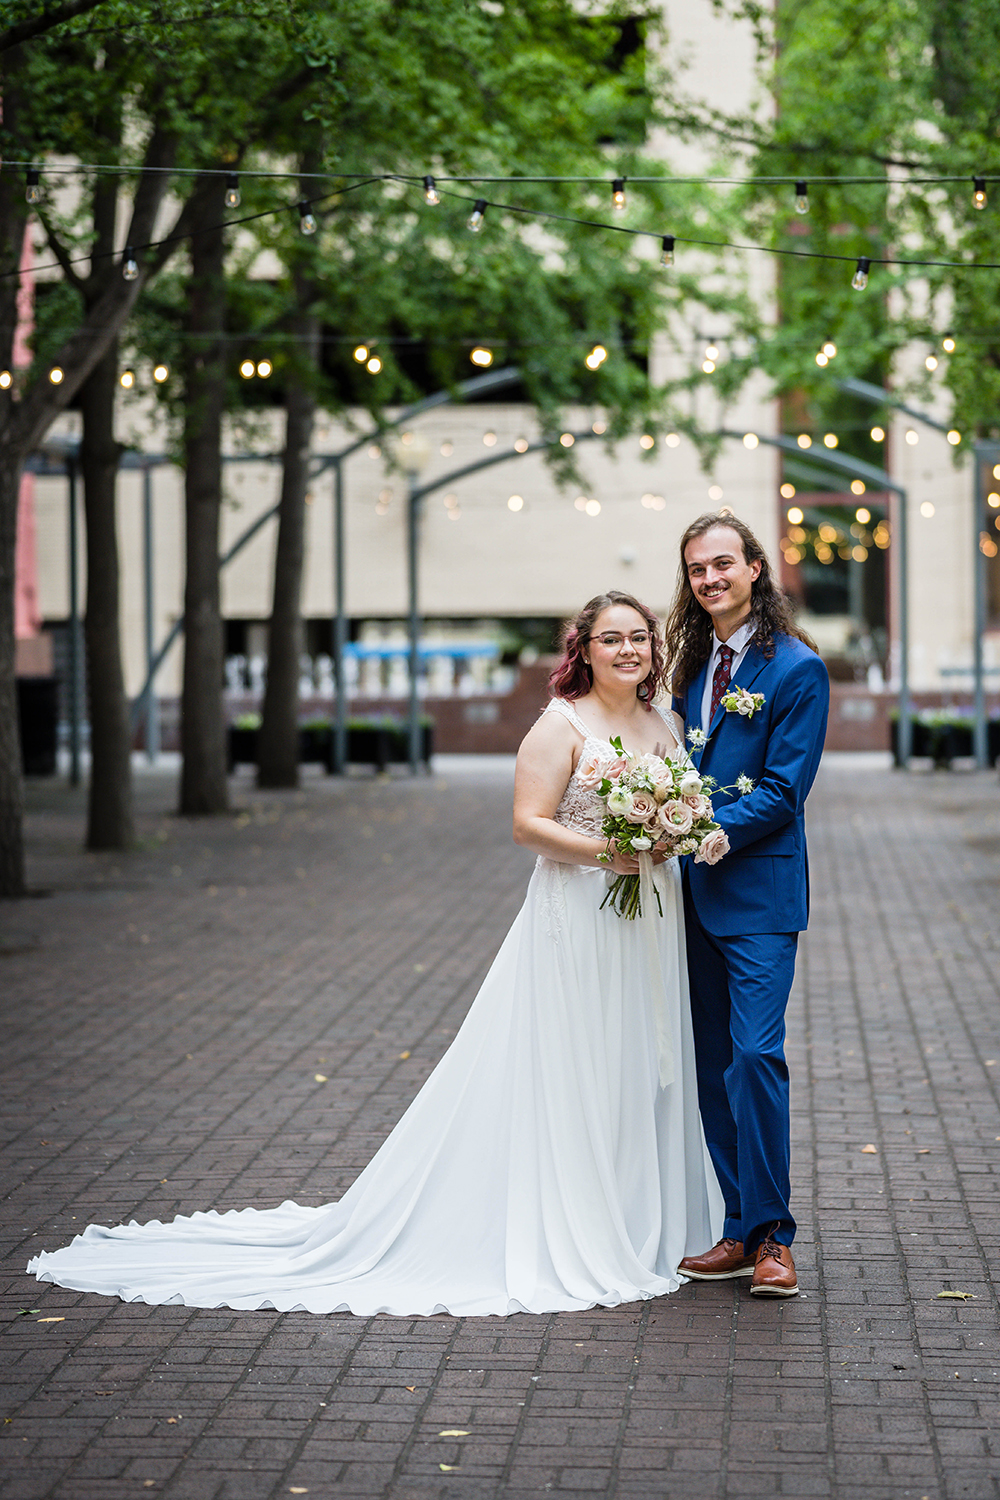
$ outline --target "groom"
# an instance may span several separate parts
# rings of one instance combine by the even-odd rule
[[[828,674],[811,641],[798,629],[763,548],[746,525],[729,513],[709,513],[692,523],[681,539],[681,569],[666,632],[667,656],[673,667],[674,705],[684,720],[698,769],[726,788],[744,774],[754,781],[752,793],[712,792],[715,817],[727,836],[730,852],[716,865],[686,861],[684,879],[686,928],[700,1107],[707,1141],[725,1201],[724,1237],[715,1247],[680,1261],[680,1272],[705,1281],[751,1276],[751,1294],[794,1297],[798,1288],[791,1248],[796,1225],[789,1208],[789,1085],[784,1053],[784,1015],[793,977],[798,932],[807,924],[808,880],[803,811],[823,747],[829,700]]]

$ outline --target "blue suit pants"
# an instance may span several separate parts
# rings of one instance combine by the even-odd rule
[[[709,933],[699,923],[685,883],[686,935],[700,1108],[707,1142],[725,1200],[724,1236],[742,1241],[749,1255],[770,1230],[782,1244],[792,1245],[796,1225],[789,1208],[790,1180],[789,1076],[784,1056],[785,1012],[793,978],[798,933],[717,936]]]

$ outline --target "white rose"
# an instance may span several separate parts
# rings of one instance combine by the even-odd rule
[[[644,835],[637,837],[633,837],[631,841],[632,849],[637,852],[641,852],[648,851],[652,846],[652,842],[650,838]]]
[[[690,770],[683,774],[678,787],[678,794],[682,797],[692,796],[702,793],[703,781],[696,771]]]
[[[613,788],[608,795],[606,804],[609,813],[613,816],[625,816],[632,810],[632,794],[626,789],[619,786]]]

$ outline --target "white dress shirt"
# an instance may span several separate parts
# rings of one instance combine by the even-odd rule
[[[727,641],[722,643],[713,632],[712,650],[709,657],[701,707],[701,726],[707,734],[710,728],[709,717],[711,705],[714,673],[718,664],[720,647],[725,644],[734,651],[730,677],[731,682],[737,682],[739,670],[744,660],[751,640],[757,628],[756,622],[751,619],[734,631]]]

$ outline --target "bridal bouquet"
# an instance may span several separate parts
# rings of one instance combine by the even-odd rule
[[[624,750],[619,736],[609,740],[609,751],[591,756],[578,769],[578,776],[605,802],[606,814],[601,830],[609,841],[609,850],[599,857],[604,863],[612,863],[611,843],[620,852],[647,854],[658,848],[671,856],[694,854],[695,861],[714,865],[729,851],[728,837],[715,820],[708,790],[716,785],[712,778],[700,775],[686,754],[675,760],[648,753],[636,758]],[[611,883],[602,906],[609,904],[620,916],[631,919],[642,915],[642,885],[649,884],[662,914],[662,907],[656,887],[649,878],[644,882],[639,873],[618,875]],[[754,787],[749,777],[741,776],[736,786],[744,794]]]

